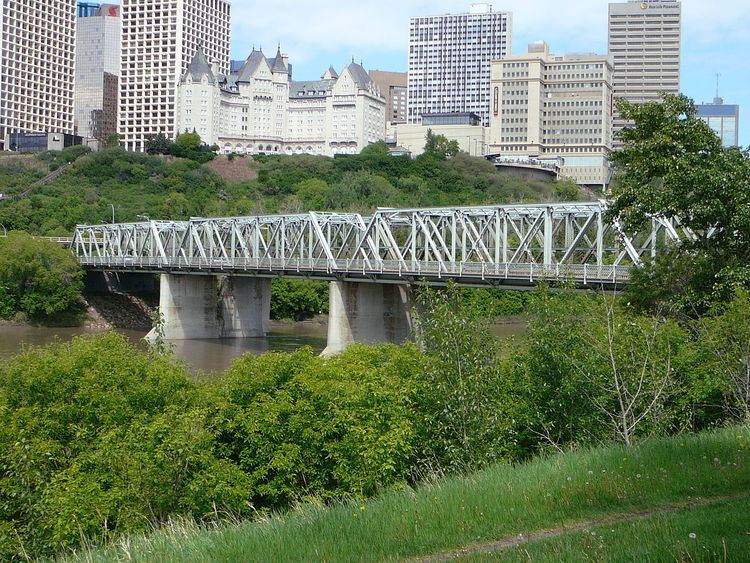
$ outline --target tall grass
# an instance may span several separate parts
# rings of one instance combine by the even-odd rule
[[[552,539],[534,542],[510,549],[466,557],[466,561],[550,562],[571,561],[655,561],[714,562],[718,561],[739,562],[750,560],[750,498],[745,498],[721,502],[714,505],[688,508],[672,513],[658,514],[646,519],[633,522],[596,526],[584,531],[568,534]]]
[[[516,466],[499,465],[471,476],[441,480],[414,490],[391,491],[364,505],[348,504],[326,507],[311,502],[286,515],[214,530],[202,530],[189,523],[177,524],[147,536],[131,537],[105,549],[80,554],[87,561],[110,561],[124,558],[135,561],[315,561],[360,561],[389,560],[440,553],[468,545],[608,514],[655,507],[674,502],[746,493],[750,488],[750,428],[734,428],[691,436],[651,440],[636,448],[608,447],[560,454]]]

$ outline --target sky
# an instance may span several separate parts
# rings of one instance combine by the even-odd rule
[[[254,45],[273,57],[280,42],[283,52],[289,54],[296,80],[318,79],[330,65],[339,70],[354,58],[368,69],[406,71],[409,18],[414,16],[467,12],[471,0],[299,0],[232,0],[232,59],[245,59]],[[740,145],[750,146],[750,0],[683,0],[682,73],[681,90],[698,103],[712,101],[716,90],[716,74],[720,73],[720,94],[727,103],[740,105]],[[525,53],[529,42],[545,40],[555,53],[585,52],[606,53],[608,0],[496,0],[492,3],[496,11],[509,11],[513,13],[512,53]]]

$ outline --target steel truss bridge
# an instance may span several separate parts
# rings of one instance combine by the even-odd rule
[[[405,283],[423,280],[438,284],[451,280],[468,285],[532,286],[541,281],[570,282],[578,287],[617,288],[628,282],[630,267],[640,265],[646,256],[655,256],[661,249],[692,234],[673,220],[654,218],[643,232],[627,233],[618,225],[605,220],[606,202],[415,209],[381,209],[368,217],[353,213],[317,213],[143,222],[139,223],[77,226],[71,247],[82,264],[89,269],[112,271],[306,277],[335,280]]]

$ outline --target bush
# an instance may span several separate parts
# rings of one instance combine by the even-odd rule
[[[422,428],[422,440],[421,463],[429,470],[452,471],[478,468],[503,459],[517,459],[524,455],[526,438],[522,435],[529,418],[529,411],[522,396],[523,380],[513,378],[515,374],[501,357],[498,342],[488,331],[477,310],[468,306],[463,302],[461,290],[451,285],[446,291],[422,290],[418,296],[423,312],[418,318],[419,340],[427,355],[425,371],[420,377],[421,385],[418,396],[418,406]]]
[[[99,539],[118,533],[143,528],[153,521],[154,511],[139,511],[154,498],[148,509],[160,509],[154,489],[146,486],[160,478],[157,471],[175,471],[179,466],[190,475],[201,467],[190,460],[193,450],[185,449],[185,444],[169,445],[181,434],[192,428],[191,440],[201,431],[186,422],[195,392],[184,371],[163,357],[136,352],[123,337],[112,334],[93,339],[79,338],[68,344],[57,344],[44,349],[33,349],[0,366],[0,522],[11,525],[15,531],[0,548],[0,553],[27,554],[32,557],[81,544],[81,530]],[[161,495],[173,494],[172,507],[183,510],[192,508],[173,479]],[[161,438],[148,443],[146,432],[162,419]],[[150,469],[144,473],[141,463],[150,458]],[[216,500],[221,507],[223,499],[220,495]],[[167,420],[159,417],[171,413]]]
[[[311,318],[320,314],[327,314],[329,305],[328,286],[327,282],[285,279],[275,279],[272,283],[271,318],[277,320],[286,319],[299,321]]]
[[[23,233],[11,232],[8,237],[0,240],[0,315],[7,319],[17,312],[22,312],[34,318],[49,319],[59,314],[71,311],[78,302],[83,285],[82,281],[83,273],[77,261],[69,251],[56,243],[33,238]]]
[[[327,499],[343,496],[361,498],[406,479],[410,470],[416,437],[413,404],[414,379],[420,368],[420,355],[414,347],[399,348],[394,346],[372,347],[355,346],[333,359],[318,358],[308,348],[291,354],[270,354],[260,357],[246,356],[234,364],[227,374],[227,380],[221,392],[226,401],[216,412],[214,424],[218,434],[217,450],[239,465],[252,481],[251,489],[256,507],[283,508],[299,498],[310,496]]]
[[[529,401],[537,407],[538,416],[533,429],[544,442],[559,447],[616,440],[628,444],[654,434],[663,434],[691,427],[700,399],[697,395],[692,378],[701,365],[689,333],[674,321],[632,314],[611,298],[569,293],[553,294],[543,292],[533,304],[525,354],[519,357],[519,368],[529,381]]]

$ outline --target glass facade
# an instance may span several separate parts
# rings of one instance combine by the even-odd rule
[[[444,114],[423,114],[422,119],[422,125],[427,126],[452,125],[466,125],[477,126],[481,124],[481,118],[479,115],[472,113],[448,113]]]
[[[115,6],[98,7],[93,13],[85,11],[89,15],[80,16],[82,7],[92,7],[94,4],[79,4],[79,16],[77,20],[75,84],[75,128],[78,135],[103,141],[110,135],[116,132],[117,116],[117,93],[119,88],[121,21],[119,15],[119,7]]]
[[[739,105],[726,105],[721,98],[716,98],[712,104],[697,105],[698,116],[714,130],[721,140],[724,147],[733,147],[739,145]]]

